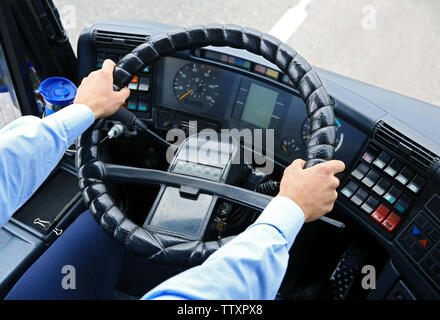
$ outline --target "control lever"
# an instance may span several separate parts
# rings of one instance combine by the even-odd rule
[[[143,131],[149,131],[147,126],[131,112],[122,106],[110,119],[113,119],[119,121],[124,124],[127,128],[131,130],[135,127]],[[120,91],[119,87],[115,85],[113,85],[114,92],[115,91]]]

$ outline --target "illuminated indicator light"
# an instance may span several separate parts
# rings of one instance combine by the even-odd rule
[[[394,207],[400,212],[403,213],[405,210],[405,208],[401,205],[399,204]]]
[[[266,74],[267,75],[276,79],[278,77],[279,73],[279,72],[276,71],[271,69],[267,69]]]
[[[103,62],[98,62],[97,64],[97,68],[102,68],[103,64]]]
[[[233,64],[235,64],[235,59],[236,61],[235,57],[231,56],[228,58],[228,63]]]
[[[337,119],[335,119],[335,120],[337,127],[341,127],[342,126],[339,120]]]
[[[266,67],[262,66],[263,65],[256,64],[254,67],[254,71],[264,74],[265,74],[266,70]]]
[[[372,157],[368,155],[364,155],[363,159],[367,162],[370,163],[374,160],[373,159]]]
[[[419,188],[415,185],[414,184],[410,184],[409,186],[408,184],[408,188],[415,193],[419,193],[417,192],[421,189]]]
[[[243,59],[237,58],[235,60],[235,65],[238,66],[243,66],[243,61],[244,63]]]
[[[144,68],[143,71],[144,73],[148,73],[150,71],[150,67],[148,66]]]
[[[418,241],[420,242],[419,243],[425,248],[427,247],[428,241],[427,239],[422,239]]]
[[[293,86],[293,83],[287,75],[284,75],[281,80],[283,81],[281,82],[283,82],[292,86]]]
[[[228,61],[228,56],[226,55],[222,55],[221,57],[221,61],[226,62]]]
[[[390,195],[387,194],[385,197],[386,200],[391,203],[391,204],[395,202],[395,198]]]
[[[137,83],[138,81],[138,76],[134,76],[132,80],[131,79],[131,83]]]
[[[138,108],[139,112],[140,111],[146,112],[147,110],[147,106],[143,105],[140,105]]]
[[[138,88],[138,83],[133,82],[129,84],[128,87],[130,90],[137,90]]]
[[[375,166],[381,169],[383,169],[385,167],[385,163],[379,159],[376,159],[373,163]]]
[[[243,63],[243,67],[244,67],[248,69],[252,68],[251,67],[251,63],[248,61],[244,61]]]
[[[134,105],[130,104],[129,106],[128,104],[128,109],[132,110],[136,110],[136,105]]]
[[[413,229],[412,234],[415,235],[421,234],[420,230],[415,226],[413,226]]]
[[[408,181],[409,180],[404,177],[405,176],[400,175],[395,179],[398,181],[402,184],[405,185]]]
[[[389,167],[386,169],[385,168],[385,173],[386,173],[391,176],[393,177],[395,176],[397,172],[393,169]]]
[[[352,194],[350,190],[346,189],[342,190],[342,193],[348,198],[350,198]]]

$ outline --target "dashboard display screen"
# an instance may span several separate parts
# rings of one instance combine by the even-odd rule
[[[278,92],[251,82],[248,95],[244,108],[242,116],[242,120],[262,128],[268,128],[271,121],[272,116],[279,94]]]

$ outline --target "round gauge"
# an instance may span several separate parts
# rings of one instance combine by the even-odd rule
[[[176,99],[180,102],[185,104],[202,108],[213,107],[218,100],[220,88],[215,71],[207,65],[195,63],[191,63],[184,66],[176,73],[173,84],[174,92]]]
[[[343,143],[344,138],[344,134],[340,132],[341,124],[339,120],[335,118],[336,122],[336,140],[335,151],[338,151],[341,147]],[[307,146],[307,141],[309,140],[310,136],[310,119],[307,119],[304,123],[302,129],[301,135],[303,140],[304,146]]]

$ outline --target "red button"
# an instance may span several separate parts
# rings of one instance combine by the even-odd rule
[[[423,239],[419,240],[419,243],[425,248],[426,248],[428,244],[428,240],[426,239]]]
[[[399,216],[392,212],[388,217],[382,224],[383,227],[390,232],[392,232],[396,227],[399,223],[401,219]]]
[[[371,216],[371,218],[375,220],[376,222],[381,223],[387,216],[390,211],[391,210],[384,205],[382,203]]]

